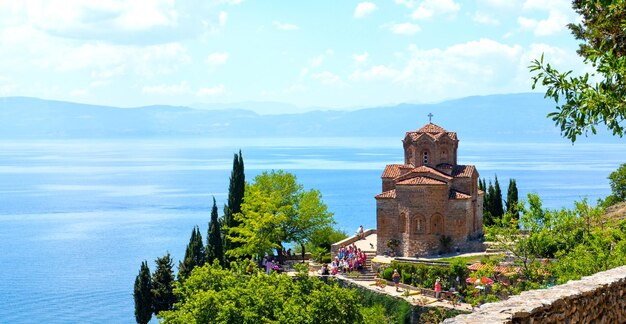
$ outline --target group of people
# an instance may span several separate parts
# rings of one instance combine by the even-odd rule
[[[277,259],[273,256],[267,256],[263,258],[262,262],[262,266],[265,267],[265,271],[268,275],[273,271],[279,271],[280,269],[280,265]]]
[[[362,270],[366,263],[367,259],[367,254],[354,244],[344,247],[340,247],[335,258],[330,264],[323,264],[320,273],[323,275],[335,275],[341,272],[345,274],[357,270]]]

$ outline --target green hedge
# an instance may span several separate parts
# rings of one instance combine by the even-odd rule
[[[465,263],[461,260],[454,260],[448,265],[431,265],[392,261],[391,266],[383,271],[383,278],[390,280],[394,268],[400,272],[403,283],[422,288],[433,289],[435,281],[439,277],[444,288],[448,288],[456,283],[457,275],[461,284],[463,284],[465,279],[469,273]]]

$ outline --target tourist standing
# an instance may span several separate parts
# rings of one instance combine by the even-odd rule
[[[271,271],[272,270],[274,265],[271,259],[266,262],[266,274],[270,275]]]
[[[442,289],[441,285],[440,280],[441,279],[437,278],[434,286],[435,294],[436,299],[440,300],[440,296]]]
[[[394,268],[394,272],[392,278],[397,292],[401,291],[399,289],[399,287],[400,275],[396,268],[395,270]]]

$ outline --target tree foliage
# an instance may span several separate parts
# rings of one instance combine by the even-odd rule
[[[624,163],[615,171],[610,174],[608,178],[610,182],[610,186],[612,190],[612,193],[610,197],[607,197],[607,200],[611,200],[614,203],[626,201],[626,163]]]
[[[152,285],[150,272],[147,261],[143,261],[139,273],[136,278],[134,286],[134,290],[133,294],[135,306],[135,318],[137,323],[142,324],[148,323],[152,316],[153,310],[151,292]]]
[[[221,264],[224,264],[224,254],[222,240],[222,236],[221,232],[220,223],[218,219],[218,211],[215,198],[213,196],[213,205],[211,215],[211,219],[209,225],[207,236],[207,245],[205,249],[206,256],[205,257],[205,262],[212,263],[216,260]]]
[[[595,134],[597,125],[603,124],[616,135],[623,136],[626,116],[626,40],[626,0],[573,0],[572,5],[574,10],[582,16],[581,23],[567,25],[575,38],[581,41],[578,51],[583,60],[595,72],[574,76],[572,71],[561,72],[544,61],[544,56],[532,62],[529,68],[533,75],[533,90],[538,84],[546,87],[546,97],[553,98],[557,111],[547,114],[560,128],[563,136],[575,142],[577,137],[590,131]]]
[[[223,234],[223,250],[224,252],[238,248],[240,244],[232,240],[228,237],[236,234],[230,233],[228,229],[238,227],[242,221],[236,219],[235,215],[241,212],[241,205],[243,201],[246,183],[245,182],[244,164],[241,150],[238,154],[234,153],[233,166],[231,173],[228,194],[228,202],[224,207]]]
[[[490,204],[492,209],[491,211],[494,218],[501,218],[504,214],[503,202],[502,197],[502,193],[497,176],[496,174],[495,179],[494,190],[493,195],[489,198],[491,198],[491,202]]]
[[[358,297],[354,290],[341,288],[335,283],[326,284],[316,277],[310,277],[301,272],[295,280],[289,276],[273,274],[268,276],[257,272],[250,275],[235,269],[227,270],[216,264],[207,264],[196,271],[175,291],[179,301],[173,311],[162,312],[159,316],[166,323],[363,323],[363,317]]]
[[[205,262],[205,258],[204,245],[202,237],[198,226],[195,226],[192,232],[190,239],[186,249],[184,259],[179,263],[179,267],[178,276],[179,281],[183,281],[191,272],[196,266],[202,266]]]
[[[519,213],[518,206],[519,198],[518,191],[515,179],[510,179],[507,191],[506,210],[511,216],[512,220],[519,221]]]
[[[170,310],[175,302],[175,298],[173,292],[174,281],[173,262],[169,253],[168,252],[165,256],[157,258],[155,261],[157,267],[152,276],[152,283],[151,294],[154,313],[158,315],[162,311]]]
[[[264,172],[255,178],[254,183],[246,186],[244,201],[242,205],[242,212],[234,216],[242,224],[229,230],[229,239],[241,245],[237,248],[226,253],[236,256],[255,255],[264,255],[282,247],[283,243],[294,242],[303,245],[309,240],[313,232],[333,223],[332,213],[328,212],[326,206],[323,202],[319,191],[315,190],[304,191],[302,185],[298,184],[295,175],[281,171]]]

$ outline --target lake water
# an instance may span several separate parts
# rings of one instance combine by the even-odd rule
[[[192,228],[197,223],[206,234],[213,195],[221,206],[225,203],[233,153],[242,148],[248,181],[265,169],[282,169],[295,173],[304,187],[320,189],[339,226],[351,234],[361,223],[367,228],[375,226],[375,196],[380,190],[380,175],[386,163],[402,163],[401,141],[397,139],[345,138],[295,139],[208,139],[84,141],[0,141],[0,315],[0,323],[64,322],[134,323],[132,288],[142,260],[148,260],[154,270],[154,259],[169,250],[176,261],[182,257]],[[521,197],[530,192],[538,192],[548,208],[572,207],[574,201],[587,196],[591,202],[610,193],[606,176],[626,160],[626,144],[569,144],[565,142],[555,144],[518,143],[514,144],[459,143],[459,164],[475,164],[483,177],[492,178],[497,173],[505,195],[509,177],[516,178]]]

